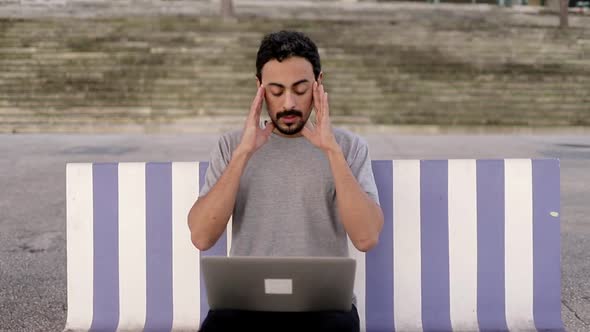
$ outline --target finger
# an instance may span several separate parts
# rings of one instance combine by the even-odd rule
[[[319,125],[323,120],[324,116],[324,104],[323,100],[324,92],[324,88],[323,84],[319,84],[317,94],[318,92],[318,99],[317,97],[318,103],[317,121]]]
[[[325,91],[324,98],[323,112],[325,119],[328,119],[329,117],[329,104],[328,93],[326,92]]]
[[[315,110],[317,111],[318,106],[319,108],[319,102],[318,104],[319,98],[319,96],[317,92],[318,86],[317,80],[316,82],[315,80],[312,86],[312,102]]]
[[[314,108],[318,116],[318,118],[321,111],[321,95],[319,92],[319,85],[317,81],[315,81],[313,85],[313,98]]]
[[[264,89],[263,85],[261,84],[257,91],[256,95],[253,101],[252,102],[250,111],[249,116],[254,120],[259,121],[259,116],[261,112]],[[256,119],[257,117],[258,115],[258,119]]]

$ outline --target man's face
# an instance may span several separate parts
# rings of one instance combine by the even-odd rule
[[[313,96],[312,89],[315,80],[312,66],[310,62],[304,58],[295,56],[285,59],[281,62],[274,59],[266,63],[263,67],[261,72],[262,82],[265,88],[265,97],[268,113],[276,128],[282,135],[301,135],[300,132],[308,120],[311,113]]]

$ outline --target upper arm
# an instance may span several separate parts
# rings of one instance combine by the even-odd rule
[[[368,144],[363,140],[359,138],[358,141],[353,144],[351,157],[348,161],[351,170],[357,181],[366,194],[379,205],[379,196],[372,167],[372,163],[369,152]]]
[[[226,138],[222,136],[218,141],[217,145],[213,148],[210,154],[209,163],[205,176],[205,180],[201,188],[199,193],[199,197],[205,196],[217,182],[223,173],[225,169],[229,163],[231,151],[230,142]]]

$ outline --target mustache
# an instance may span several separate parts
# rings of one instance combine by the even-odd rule
[[[303,117],[303,113],[301,111],[297,110],[289,110],[285,111],[277,113],[277,120],[278,120],[283,117],[288,116],[296,116]]]

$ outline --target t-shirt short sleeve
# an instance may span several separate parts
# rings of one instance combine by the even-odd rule
[[[369,152],[368,145],[364,140],[359,138],[357,144],[355,144],[352,152],[349,157],[348,162],[352,172],[359,184],[370,198],[374,200],[379,205],[379,196],[372,168],[372,164]]]
[[[203,196],[207,194],[210,190],[217,182],[223,173],[229,162],[231,158],[231,153],[230,142],[227,136],[222,136],[219,140],[216,146],[211,150],[209,161],[209,165],[205,177],[205,182],[200,191],[199,196]]]

